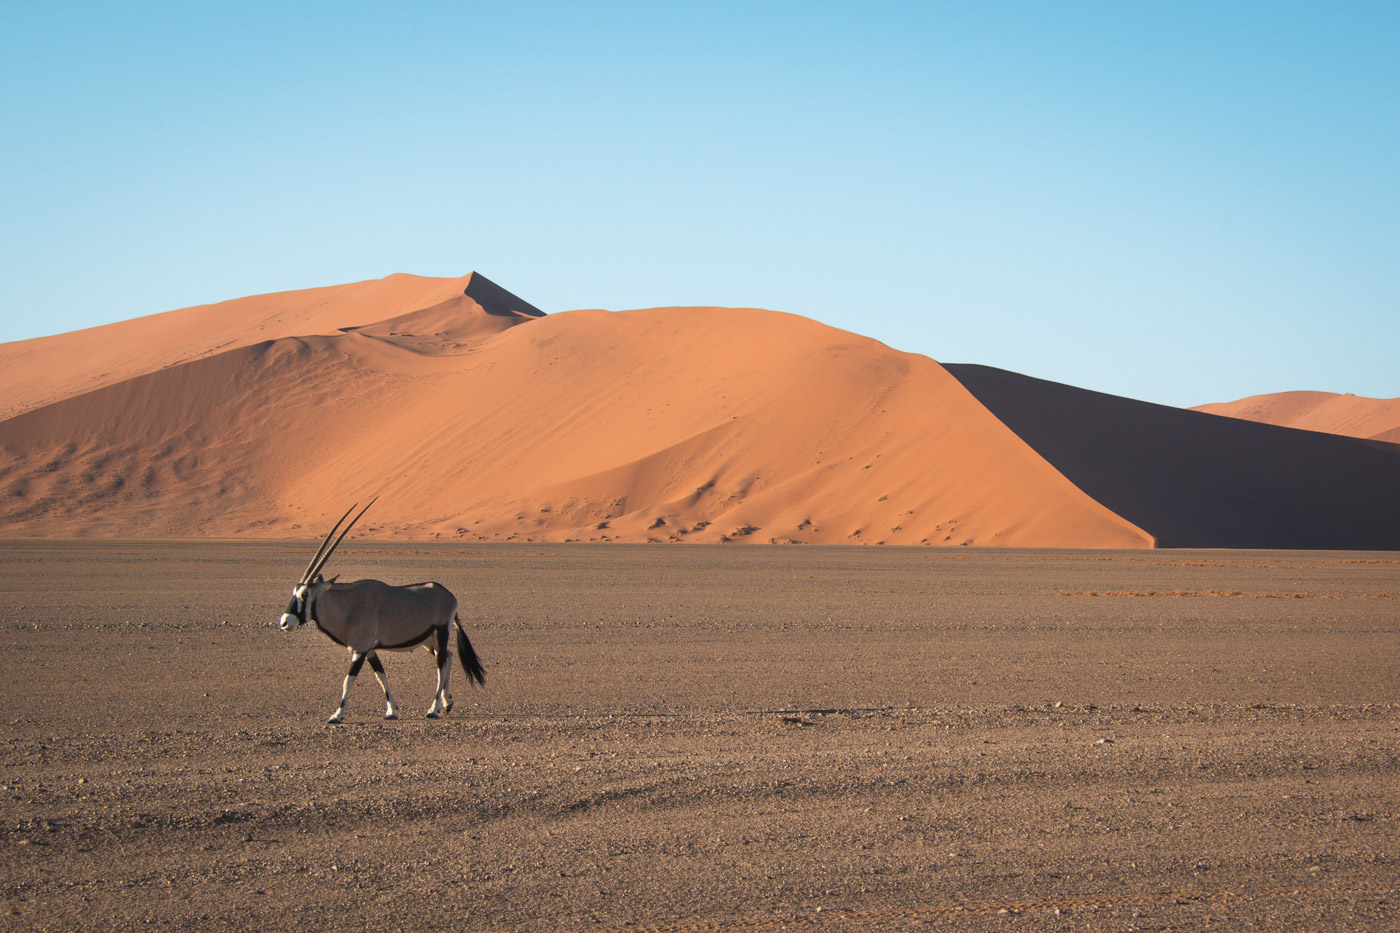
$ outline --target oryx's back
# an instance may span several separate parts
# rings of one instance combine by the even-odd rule
[[[368,579],[345,583],[334,583],[322,598],[338,602],[343,601],[369,612],[401,607],[408,611],[419,612],[447,611],[456,606],[455,598],[443,585],[435,582],[428,582],[405,585],[392,585],[377,580]]]

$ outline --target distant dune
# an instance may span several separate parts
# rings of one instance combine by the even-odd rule
[[[1312,391],[1291,391],[1253,396],[1232,402],[1196,406],[1192,410],[1292,428],[1400,443],[1400,398],[1381,399]]]
[[[226,302],[0,347],[10,415],[0,422],[0,533],[6,535],[307,537],[320,534],[352,501],[382,496],[356,534],[401,538],[1051,546],[1400,547],[1399,447],[1262,426],[1109,397],[978,367],[952,367],[793,315],[752,309],[689,308],[543,313],[477,274],[452,280],[410,276]]]

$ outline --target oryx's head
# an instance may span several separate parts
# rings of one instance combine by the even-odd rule
[[[279,621],[279,627],[284,631],[289,631],[310,620],[312,608],[316,595],[328,584],[323,580],[320,571],[348,532],[370,506],[377,498],[359,512],[331,543],[332,538],[355,506],[351,507],[337,522],[322,542],[311,562],[292,592],[292,598]],[[332,578],[330,583],[334,583],[336,578]]]

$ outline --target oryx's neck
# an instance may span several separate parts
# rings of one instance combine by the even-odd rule
[[[343,645],[347,643],[344,620],[341,614],[334,612],[317,611],[323,609],[321,597],[329,591],[334,584],[326,581],[312,586],[308,592],[306,609],[308,621],[333,640]]]

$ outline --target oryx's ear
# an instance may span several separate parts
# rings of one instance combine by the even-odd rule
[[[338,573],[329,580],[329,584],[335,584],[339,577]]]
[[[313,585],[320,583],[324,580],[320,573],[318,573],[308,582]]]

